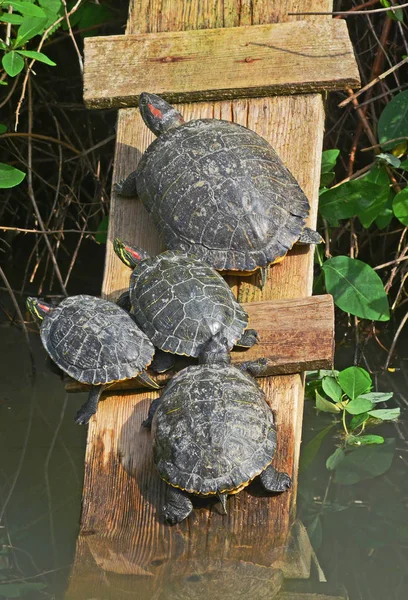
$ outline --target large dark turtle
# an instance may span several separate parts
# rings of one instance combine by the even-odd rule
[[[248,315],[241,305],[235,299],[229,287],[221,276],[211,267],[199,260],[178,251],[167,251],[151,258],[146,252],[125,242],[115,239],[114,248],[116,253],[126,265],[134,269],[130,278],[130,300],[133,313],[138,324],[156,347],[166,352],[196,357],[200,354],[205,344],[215,335],[221,332],[226,339],[230,350],[235,344],[244,347],[250,347],[257,341],[257,333],[252,329],[246,329],[248,322]]]
[[[116,188],[121,195],[130,196],[137,194],[150,214],[167,247],[194,254],[218,270],[249,272],[281,260],[296,241],[308,244],[322,242],[320,235],[304,226],[310,210],[309,201],[294,177],[268,142],[253,131],[235,123],[214,119],[200,119],[184,122],[181,114],[155,94],[141,93],[139,105],[144,122],[158,137],[147,149],[134,172]]]
[[[67,297],[56,307],[30,296],[27,300],[27,307],[40,325],[40,332],[43,345],[51,358],[63,371],[76,380],[94,386],[90,392],[88,400],[78,411],[75,420],[78,424],[85,424],[96,411],[102,392],[113,382],[138,376],[146,385],[156,388],[160,387],[143,371],[153,360],[154,347],[146,335],[142,332],[128,313],[113,303],[99,298],[85,295]]]
[[[193,506],[188,494],[211,497],[218,496],[225,510],[227,495],[239,492],[259,475],[265,489],[272,492],[283,492],[291,486],[291,478],[285,473],[279,472],[271,465],[276,446],[276,430],[272,411],[266,401],[264,392],[250,375],[231,365],[225,339],[215,336],[200,355],[200,364],[182,369],[167,385],[161,397],[153,402],[144,426],[152,426],[154,459],[159,476],[169,484],[166,503],[163,509],[164,516],[169,523],[173,524],[181,521],[191,513]],[[247,370],[259,367],[258,363],[246,363]]]

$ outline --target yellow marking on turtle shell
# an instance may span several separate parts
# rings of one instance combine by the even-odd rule
[[[181,407],[177,407],[179,408],[175,408],[170,410],[165,413],[167,415],[171,413],[177,412],[181,410]]]

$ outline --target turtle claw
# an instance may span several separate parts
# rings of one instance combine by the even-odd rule
[[[166,504],[162,508],[162,515],[168,524],[173,525],[182,521],[190,515],[193,509],[193,505],[186,493],[179,489],[175,488],[169,486],[166,497]]]
[[[74,420],[77,424],[82,425],[88,424],[90,419],[95,413],[90,413],[82,409],[79,409],[76,415]]]

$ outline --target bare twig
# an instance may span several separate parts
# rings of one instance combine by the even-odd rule
[[[47,141],[48,142],[55,143],[63,146],[69,149],[77,155],[81,155],[81,151],[80,151],[70,144],[49,136],[40,134],[30,133],[21,133],[12,132],[8,133],[0,134],[0,139],[7,138],[17,137],[24,138],[28,138]]]
[[[397,330],[394,336],[384,367],[384,369],[388,369],[393,354],[395,349],[396,344],[400,334],[405,324],[408,319],[408,312],[406,312],[406,313],[401,321]]]
[[[363,11],[359,10],[339,11],[327,12],[288,12],[287,14],[291,16],[304,15],[340,15],[342,16],[364,14],[372,14],[391,11],[394,12],[403,8],[408,7],[408,3],[404,3],[404,4],[396,6],[391,6],[386,8],[366,10]]]
[[[372,269],[374,270],[379,270],[398,263],[408,260],[408,256],[404,256],[388,262],[377,266]]]

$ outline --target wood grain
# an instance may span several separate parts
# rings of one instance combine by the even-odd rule
[[[171,102],[182,102],[318,92],[356,86],[360,84],[358,71],[345,20],[286,23],[190,31],[85,38],[84,103],[91,108],[121,108],[137,106],[140,92],[153,91]]]
[[[331,295],[325,295],[306,298],[249,303],[244,306],[249,316],[249,327],[258,331],[259,342],[251,348],[246,350],[238,349],[232,352],[232,361],[235,364],[267,358],[266,370],[262,373],[262,377],[273,375],[295,373],[306,370],[329,369],[333,366],[334,306]],[[149,370],[150,375],[161,385],[165,384],[176,372],[188,364],[193,364],[197,361],[178,358],[176,369],[158,376]],[[130,379],[113,384],[110,390],[128,390],[144,388],[137,379]],[[91,389],[88,385],[66,378],[66,392],[81,392]]]
[[[136,589],[141,600],[150,599],[161,585],[160,574],[166,564],[201,556],[204,561],[208,555],[230,560],[246,560],[269,566],[281,558],[295,510],[296,486],[303,407],[303,378],[298,374],[264,378],[261,383],[277,416],[278,444],[275,466],[294,475],[293,492],[273,497],[263,497],[250,487],[228,501],[229,515],[220,515],[216,505],[203,507],[179,526],[169,527],[160,522],[158,511],[164,500],[165,485],[159,480],[153,468],[149,433],[140,427],[153,394],[140,393],[106,398],[89,426],[84,485],[83,510],[74,571],[66,598],[78,600],[93,597],[118,600],[128,597]],[[248,126],[270,141],[297,178],[311,202],[310,225],[315,225],[324,119],[323,103],[319,94],[298,96],[179,105],[186,119],[197,117],[222,117]],[[197,29],[289,21],[288,11],[328,11],[333,7],[330,0],[131,0],[127,34],[187,29]],[[118,236],[145,247],[151,254],[163,249],[154,228],[140,202],[118,198],[113,194],[103,290],[106,297],[114,297],[128,286],[128,269],[118,266],[112,247],[113,237]],[[242,301],[282,299],[311,295],[313,272],[313,251],[299,248],[291,252],[281,264],[271,267],[268,283],[262,296],[252,282],[231,278],[231,287]],[[134,169],[138,159],[153,137],[144,126],[136,109],[126,109],[119,112],[114,179],[118,181]],[[124,577],[124,573],[145,573],[136,582]],[[326,17],[312,17],[311,22],[319,20]]]

